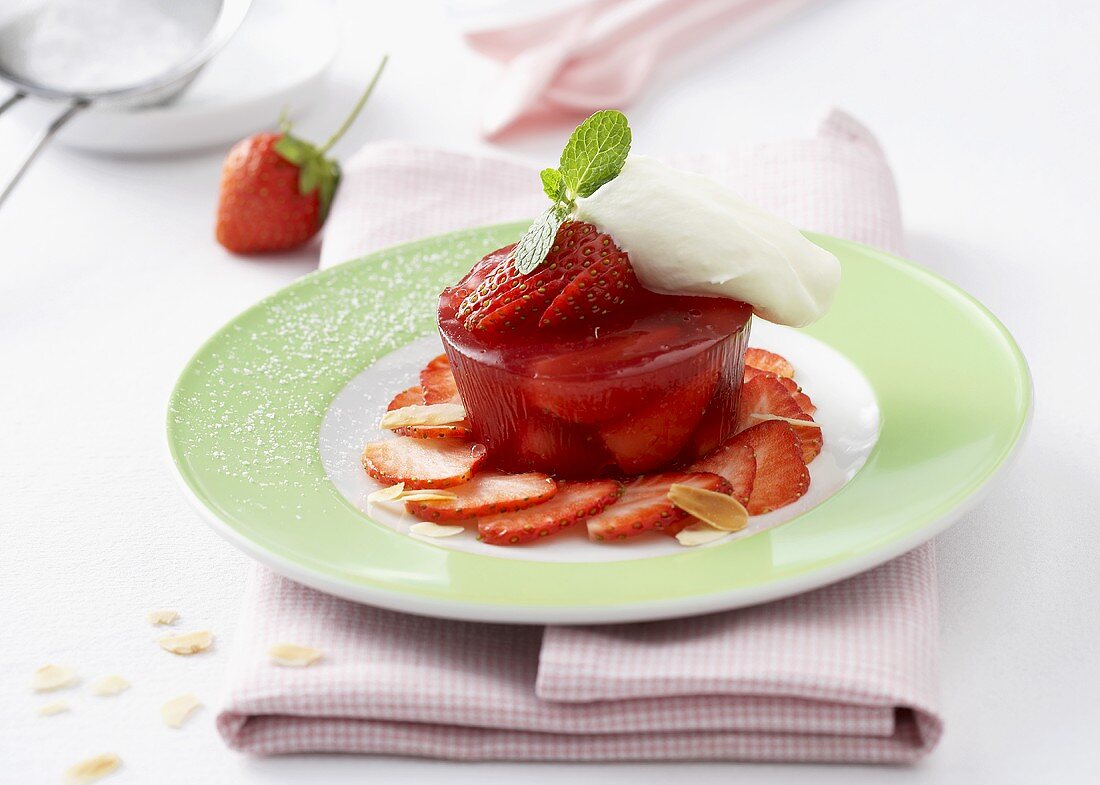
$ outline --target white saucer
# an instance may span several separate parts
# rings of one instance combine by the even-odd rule
[[[256,131],[274,126],[284,108],[292,117],[312,103],[325,72],[337,53],[339,36],[335,13],[330,1],[296,2],[292,0],[255,0],[238,33],[173,104],[133,110],[115,108],[90,109],[75,117],[57,136],[56,143],[95,152],[147,154],[180,151],[228,144]],[[12,121],[40,130],[61,110],[58,104],[35,100],[11,113]]]

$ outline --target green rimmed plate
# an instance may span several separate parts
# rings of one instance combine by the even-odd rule
[[[700,549],[680,549],[664,537],[624,550],[569,539],[549,550],[550,541],[519,549],[492,548],[464,535],[454,541],[413,538],[399,515],[367,508],[362,496],[373,487],[355,467],[362,443],[374,437],[369,426],[402,379],[433,351],[435,294],[487,251],[512,241],[524,226],[514,223],[429,238],[308,276],[248,310],[212,337],[187,365],[171,397],[167,441],[184,490],[211,525],[237,547],[292,580],[344,597],[407,612],[484,621],[547,623],[623,622],[695,614],[754,604],[809,590],[871,568],[935,536],[972,507],[1019,446],[1031,413],[1031,384],[1025,361],[1008,332],[988,311],[956,287],[909,262],[865,246],[819,235],[809,237],[839,256],[845,272],[837,301],[827,317],[804,331],[788,331],[757,323],[753,342],[788,353],[818,405],[828,449],[813,465],[812,496],[782,515],[764,516],[743,536]]]

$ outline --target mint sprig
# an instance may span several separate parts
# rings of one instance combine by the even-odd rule
[[[542,264],[550,250],[559,227],[576,210],[576,198],[590,196],[621,172],[631,146],[631,133],[626,117],[617,110],[602,110],[590,116],[573,131],[564,149],[557,169],[547,168],[540,172],[543,189],[553,203],[531,226],[518,243],[513,256],[513,264],[518,273],[528,274]]]

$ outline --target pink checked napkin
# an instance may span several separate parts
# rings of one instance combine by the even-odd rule
[[[457,759],[610,760],[614,759],[911,762],[932,750],[942,730],[935,703],[937,612],[933,551],[927,545],[863,575],[811,593],[759,607],[689,619],[619,626],[549,628],[476,624],[415,617],[340,600],[255,568],[250,580],[218,727],[227,744],[257,754],[321,751],[412,755]],[[322,264],[345,261],[377,248],[461,227],[533,216],[542,206],[535,169],[524,164],[468,156],[389,142],[368,146],[350,162],[326,231]],[[866,130],[845,114],[832,113],[812,139],[785,141],[677,163],[705,171],[802,226],[898,249],[901,231],[895,188],[881,150]],[[326,653],[322,662],[301,670],[269,665],[265,650],[278,641],[316,646]]]
[[[580,118],[605,107],[625,107],[641,92],[658,66],[683,49],[697,49],[704,40],[717,38],[728,47],[808,4],[812,0],[583,0],[579,2],[527,3],[533,11],[522,18],[482,25],[465,33],[466,42],[476,51],[502,64],[497,84],[485,97],[483,131],[489,139],[568,117]]]

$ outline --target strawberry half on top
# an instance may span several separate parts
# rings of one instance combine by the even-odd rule
[[[553,244],[541,266],[529,273],[521,273],[516,268],[513,255],[496,254],[494,267],[480,284],[460,302],[456,316],[470,332],[511,332],[535,327],[548,328],[596,323],[603,317],[621,309],[641,288],[627,256],[608,234],[600,232],[594,225],[577,221],[568,221],[558,227]]]

